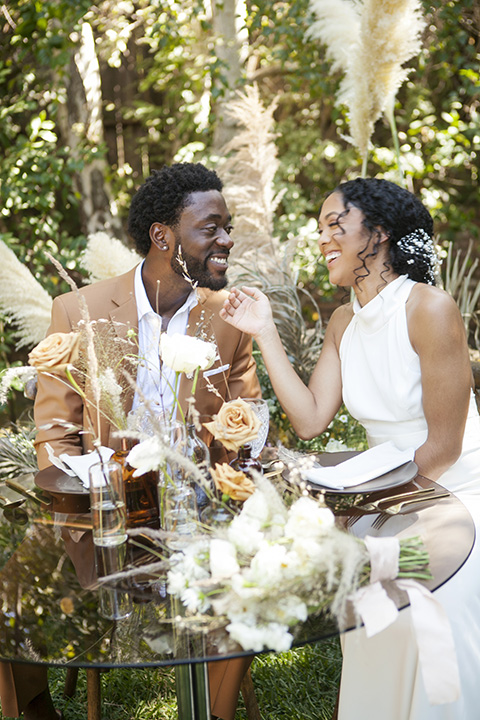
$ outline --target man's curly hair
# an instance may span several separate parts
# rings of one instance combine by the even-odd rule
[[[178,224],[181,214],[190,201],[190,195],[195,192],[200,192],[213,190],[222,191],[223,184],[217,174],[200,163],[177,163],[170,166],[165,166],[158,170],[154,170],[151,175],[133,196],[128,217],[128,231],[135,243],[137,251],[144,257],[148,254],[151,243],[149,232],[151,225],[157,221],[173,228]]]

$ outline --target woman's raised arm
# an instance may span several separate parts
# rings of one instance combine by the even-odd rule
[[[341,384],[340,365],[335,338],[335,322],[330,322],[324,340],[322,351],[308,387],[303,383],[294,370],[284,349],[274,323],[270,304],[267,297],[258,289],[244,286],[241,290],[233,287],[220,313],[223,319],[242,331],[251,334],[259,346],[275,393],[298,435],[303,439],[310,439],[324,431],[341,405]]]

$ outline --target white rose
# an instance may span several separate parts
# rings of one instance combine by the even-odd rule
[[[302,497],[294,503],[290,509],[287,522],[285,526],[285,537],[294,539],[300,537],[310,537],[314,538],[328,530],[335,524],[334,516],[330,509],[321,506],[313,499],[306,497]]]
[[[170,336],[163,332],[160,337],[159,351],[163,363],[177,372],[192,373],[197,369],[204,370],[210,368],[217,356],[217,349],[215,344],[190,336],[177,333]]]
[[[221,539],[213,539],[210,544],[210,571],[213,578],[230,578],[240,570],[236,556],[236,550],[232,543]]]

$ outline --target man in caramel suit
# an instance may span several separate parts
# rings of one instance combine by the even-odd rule
[[[195,335],[199,330],[217,345],[218,357],[214,364],[198,382],[195,394],[195,407],[205,419],[218,412],[224,400],[240,397],[260,397],[260,391],[252,355],[251,339],[224,322],[218,315],[224,300],[229,251],[233,245],[231,238],[231,218],[221,192],[222,184],[217,175],[200,164],[181,163],[156,171],[140,188],[132,200],[128,228],[138,251],[145,259],[140,265],[123,275],[82,288],[80,293],[85,298],[91,320],[111,320],[117,333],[125,338],[130,328],[138,332],[139,356],[150,358],[147,340],[152,344],[152,321],[158,332],[180,332]],[[46,448],[48,443],[55,453],[83,454],[92,450],[92,436],[100,438],[102,445],[117,449],[120,441],[112,435],[114,429],[104,417],[97,426],[95,411],[88,414],[93,421],[93,434],[75,433],[65,427],[65,422],[88,428],[87,409],[78,393],[71,386],[39,373],[35,412],[37,429],[36,446],[40,470],[51,465]],[[45,670],[0,663],[0,691],[4,716],[15,716],[23,712],[26,720],[53,720],[57,717],[48,689]],[[210,693],[212,716],[233,720],[241,681],[250,661],[243,659],[209,663]],[[53,304],[51,325],[48,332],[71,332],[82,319],[78,294],[73,292],[56,298]],[[158,402],[154,392],[162,392],[158,378],[141,375],[140,368],[136,379],[148,401]],[[204,429],[204,438],[211,447],[212,463],[228,460],[222,447],[213,447],[211,435]],[[191,380],[182,375],[178,398],[184,409],[191,390]],[[126,393],[125,412],[142,401]]]

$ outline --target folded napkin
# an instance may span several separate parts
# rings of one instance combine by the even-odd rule
[[[374,447],[335,466],[322,467],[317,464],[303,473],[307,480],[313,483],[333,489],[343,489],[371,481],[386,473],[391,471],[414,459],[415,448],[411,448],[401,451],[390,441]]]
[[[99,451],[103,462],[108,461],[114,452],[112,449],[102,446],[96,451],[83,455],[70,455],[66,453],[62,453],[59,457],[56,457],[51,447],[47,446],[48,457],[51,463],[64,472],[69,475],[78,477],[85,488],[89,489],[89,468],[100,461]]]

